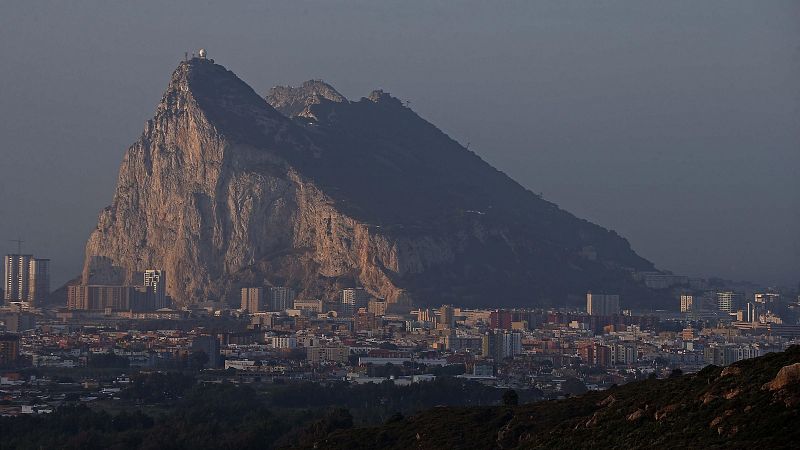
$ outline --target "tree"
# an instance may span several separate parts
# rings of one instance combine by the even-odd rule
[[[321,419],[313,423],[305,429],[300,438],[299,446],[304,447],[302,446],[318,448],[317,442],[325,438],[327,435],[336,430],[345,430],[353,427],[353,418],[348,409],[339,408],[329,412]]]
[[[509,389],[503,394],[502,399],[504,406],[517,406],[519,402],[519,397],[516,391],[512,389]]]
[[[568,378],[561,384],[561,389],[565,394],[569,394],[571,396],[585,394],[588,390],[585,384],[581,381],[576,378]]]

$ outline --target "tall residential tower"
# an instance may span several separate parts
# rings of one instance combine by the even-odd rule
[[[144,272],[144,284],[147,294],[151,296],[153,304],[153,309],[157,310],[159,309],[169,307],[166,296],[166,271],[150,269]]]
[[[9,302],[28,302],[33,305],[43,302],[49,294],[50,287],[49,266],[49,259],[35,259],[33,255],[17,254],[9,254],[4,256],[4,301]]]
[[[589,315],[602,316],[607,316],[616,315],[620,313],[619,295],[595,294],[589,292],[587,295],[587,311]]]
[[[282,286],[270,287],[270,311],[283,311],[292,308],[294,303],[295,293],[291,288]]]
[[[50,282],[49,259],[44,259],[32,258],[29,264],[28,278],[29,284],[27,301],[32,305],[41,305],[48,297],[50,290]]]

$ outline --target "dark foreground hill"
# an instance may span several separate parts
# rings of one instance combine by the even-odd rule
[[[240,287],[282,285],[293,287],[301,298],[333,298],[342,287],[362,285],[371,295],[397,301],[436,304],[456,302],[462,305],[527,305],[578,300],[589,289],[623,294],[627,307],[648,297],[642,286],[631,278],[633,272],[654,270],[653,264],[636,254],[625,239],[614,232],[580,219],[529,191],[430,124],[397,99],[380,91],[352,103],[323,82],[309,82],[298,88],[277,88],[265,100],[229,70],[209,60],[196,58],[178,65],[153,118],[124,156],[112,204],[102,212],[87,243],[83,282],[93,284],[139,283],[139,272],[152,268],[166,269],[168,293],[181,305],[213,299],[237,301]]]
[[[379,427],[339,430],[308,444],[307,448],[346,449],[417,449],[608,448],[795,448],[800,438],[800,346],[793,346],[787,351],[737,363],[725,368],[709,366],[698,373],[662,380],[648,380],[564,400],[543,402],[511,407],[436,408],[405,419],[392,421]]]

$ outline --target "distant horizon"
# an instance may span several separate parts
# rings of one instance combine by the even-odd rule
[[[468,3],[458,8],[426,4],[395,6],[366,4],[347,12],[326,4],[251,5],[246,11],[219,5],[162,5],[154,16],[150,8],[98,2],[95,7],[63,5],[13,5],[0,20],[0,45],[7,70],[0,73],[0,136],[5,137],[0,168],[0,240],[4,255],[17,249],[13,239],[24,239],[23,252],[52,260],[52,289],[81,274],[84,246],[100,210],[110,203],[123,153],[135,141],[164,91],[170,73],[188,51],[207,48],[210,55],[265,97],[270,87],[320,78],[353,101],[381,88],[406,102],[417,113],[525,187],[573,214],[621,234],[639,255],[676,274],[796,288],[800,277],[800,151],[800,54],[795,43],[800,39],[800,12],[789,5],[740,3],[617,6],[519,5],[498,8],[485,31],[486,4]],[[287,37],[292,29],[303,29],[302,36]]]

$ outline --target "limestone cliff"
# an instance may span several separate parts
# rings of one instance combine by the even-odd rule
[[[395,300],[407,297],[423,303],[498,304],[554,302],[581,295],[587,288],[631,289],[629,269],[652,269],[652,264],[635,254],[623,237],[573,216],[528,191],[435,128],[381,90],[353,103],[321,81],[311,81],[298,88],[275,88],[268,97],[274,108],[231,72],[208,60],[196,58],[178,65],[153,119],[148,121],[140,138],[125,154],[112,205],[103,210],[87,244],[83,282],[104,283],[130,282],[137,272],[150,268],[167,269],[168,293],[182,305],[213,298],[235,302],[241,285],[291,285],[306,297],[332,296],[341,286],[362,285],[374,296]]]

